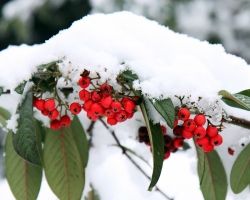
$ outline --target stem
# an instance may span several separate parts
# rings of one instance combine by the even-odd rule
[[[89,141],[89,145],[90,147],[93,146],[92,142],[93,132],[94,126],[96,122],[97,121],[91,121],[91,123],[86,131],[87,131],[90,137]]]
[[[140,167],[138,163],[136,163],[134,159],[128,154],[127,149],[128,148],[126,148],[122,145],[121,144],[119,140],[114,131],[110,129],[106,123],[101,119],[98,120],[103,124],[103,125],[110,133],[112,137],[113,137],[116,142],[118,147],[122,150],[122,152],[135,167],[150,181],[151,179],[151,177]],[[171,198],[160,189],[157,186],[155,187],[156,191],[157,191],[163,196],[167,199],[169,200],[173,200],[173,198]]]
[[[243,127],[244,128],[250,129],[250,121],[237,117],[231,115],[227,117],[230,119],[224,119],[226,123],[232,124]]]

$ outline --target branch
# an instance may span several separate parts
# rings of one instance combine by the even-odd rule
[[[86,131],[87,131],[90,137],[89,142],[89,147],[93,146],[92,145],[92,141],[93,133],[94,126],[96,122],[97,121],[91,121],[90,125],[89,126]]]
[[[99,119],[100,121],[104,126],[110,133],[116,142],[118,147],[122,150],[122,152],[135,167],[150,181],[151,181],[151,177],[149,176],[148,175],[135,161],[128,153],[127,150],[128,152],[127,148],[122,145],[121,144],[114,131],[110,129],[108,125],[101,119]],[[173,198],[171,198],[167,195],[160,189],[157,186],[155,187],[156,191],[157,191],[163,196],[167,199],[169,200],[173,200]]]
[[[225,119],[223,120],[227,123],[232,124],[243,127],[244,128],[250,129],[250,121],[240,118],[239,118],[231,115],[227,117],[230,119]]]

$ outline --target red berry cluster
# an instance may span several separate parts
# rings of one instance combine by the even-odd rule
[[[167,130],[165,126],[161,126],[162,131],[164,139],[164,159],[168,159],[171,153],[175,153],[178,149],[182,147],[184,143],[184,139],[183,138],[178,136],[173,138],[168,135],[167,134]],[[140,127],[138,131],[138,134],[139,142],[147,144],[149,146],[150,146],[150,142],[148,132],[146,127]]]
[[[209,152],[213,151],[215,146],[218,146],[222,144],[223,140],[222,136],[219,133],[219,131],[217,127],[211,124],[208,124],[206,128],[204,127],[207,121],[205,115],[201,114],[197,114],[194,118],[195,119],[190,119],[190,114],[191,116],[189,109],[185,108],[180,108],[177,115],[178,119],[177,118],[176,123],[173,132],[175,135],[181,137],[185,139],[189,139],[194,138],[197,145],[202,148],[204,152]],[[183,125],[178,125],[181,120],[182,124]]]
[[[51,121],[50,122],[50,128],[54,130],[57,130],[63,127],[67,127],[71,124],[71,120],[69,116],[67,115],[65,115],[61,116],[61,115],[57,108],[55,99],[50,98],[45,100],[45,99],[38,98],[34,97],[33,104],[33,106],[39,110],[44,116],[48,116]]]
[[[111,125],[115,125],[119,122],[123,122],[128,119],[132,118],[135,111],[136,105],[135,100],[131,97],[124,95],[121,98],[121,94],[117,95],[117,91],[114,91],[113,87],[107,83],[99,84],[97,82],[93,83],[99,78],[95,78],[91,79],[89,76],[89,73],[84,72],[78,82],[78,85],[82,88],[79,93],[79,98],[84,102],[83,105],[76,102],[72,103],[69,108],[73,115],[79,114],[82,109],[87,112],[88,119],[95,121],[101,117],[107,117],[107,123]]]

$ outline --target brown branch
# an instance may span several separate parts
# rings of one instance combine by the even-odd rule
[[[235,125],[240,126],[244,128],[250,129],[250,121],[237,117],[231,115],[227,117],[230,119],[224,119],[224,122]]]
[[[94,126],[96,122],[97,121],[91,121],[90,125],[89,126],[86,131],[87,131],[90,137],[89,142],[89,147],[93,146],[92,145],[92,141],[93,133]]]
[[[122,152],[135,167],[150,181],[151,181],[151,177],[140,167],[138,163],[136,163],[134,159],[129,155],[126,148],[122,145],[121,144],[114,131],[110,129],[108,125],[101,119],[99,119],[99,120],[110,133],[116,142],[118,147],[122,150]],[[160,189],[156,186],[155,188],[157,192],[158,192],[167,199],[169,200],[173,200],[175,199],[171,198]]]

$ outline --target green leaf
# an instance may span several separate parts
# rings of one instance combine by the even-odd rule
[[[5,109],[1,107],[0,108],[0,127],[3,126],[1,127],[5,127],[7,123],[6,122],[8,119],[9,121],[10,115],[10,113]]]
[[[234,107],[239,108],[250,111],[250,97],[249,92],[250,90],[245,90],[235,94],[228,93],[230,92],[223,90],[219,92],[219,95],[221,95],[224,102],[230,106]]]
[[[169,127],[173,129],[175,117],[175,108],[173,104],[171,99],[169,97],[168,99],[158,100],[151,100],[151,102],[155,108],[159,113],[166,121]]]
[[[23,101],[19,107],[18,110],[19,117],[18,122],[17,132],[13,137],[13,144],[16,151],[21,157],[30,162],[37,165],[41,165],[41,159],[39,153],[39,145],[37,139],[35,121],[34,123],[33,112],[33,95],[31,91],[29,91],[26,95]]]
[[[148,190],[152,190],[152,189],[157,183],[161,174],[162,166],[163,166],[164,154],[164,140],[163,135],[161,129],[161,127],[159,123],[155,124],[152,121],[149,117],[149,114],[144,101],[141,105],[141,109],[145,120],[149,135],[151,145],[152,149],[153,159],[154,162],[153,167],[153,172],[151,182],[149,187]]]
[[[7,135],[5,147],[5,163],[6,177],[11,190],[13,194],[17,200],[36,200],[40,189],[42,178],[42,169],[40,166],[34,165],[21,158],[15,151],[13,146],[12,139],[13,134],[11,132],[7,134]]]
[[[15,89],[15,91],[19,94],[23,94],[24,89],[26,85],[27,81],[24,81],[20,83]]]
[[[138,79],[138,78],[139,77],[130,70],[126,70],[124,71],[118,75],[117,80],[120,84],[126,84],[130,86],[128,87],[132,87],[133,80],[134,81]]]
[[[84,171],[82,164],[81,156],[75,142],[74,137],[70,128],[65,128],[58,131],[54,131],[50,129],[47,130],[45,139],[44,148],[43,158],[45,173],[48,183],[50,187],[60,200],[79,200],[82,194],[85,180]]]
[[[220,158],[217,152],[215,151],[209,153],[205,153],[198,147],[196,147],[197,151],[198,161],[198,173],[200,181],[200,186],[205,200],[225,200],[227,192],[227,182],[226,173],[224,167]]]
[[[250,186],[250,144],[248,144],[239,155],[236,160],[232,168],[230,176],[230,181],[233,192],[237,194],[244,190],[249,184]]]
[[[84,130],[81,123],[80,122],[78,117],[76,116],[75,116],[72,122],[71,127],[70,127],[72,131],[71,130],[73,137],[74,137],[77,148],[80,154],[80,156],[84,169],[87,165],[88,159],[88,154],[89,146],[85,131]]]

